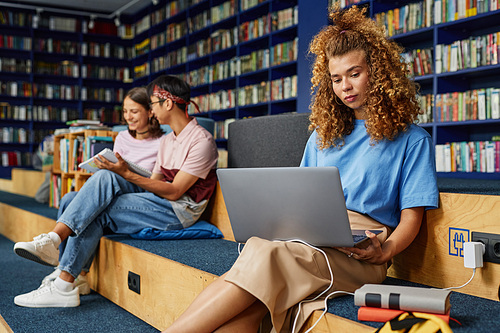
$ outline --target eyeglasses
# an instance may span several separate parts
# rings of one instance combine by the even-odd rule
[[[150,102],[149,105],[151,107],[154,105],[152,104],[161,103],[159,102],[163,102],[167,99],[161,99],[155,102]]]

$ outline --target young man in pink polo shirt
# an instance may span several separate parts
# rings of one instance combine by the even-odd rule
[[[168,124],[173,131],[162,138],[156,163],[151,178],[146,178],[131,172],[121,157],[117,153],[118,163],[112,163],[104,159],[94,161],[102,170],[97,172],[88,180],[58,219],[55,227],[51,232],[37,236],[30,242],[17,242],[13,248],[18,255],[45,265],[58,266],[62,273],[55,280],[45,283],[35,291],[15,297],[14,304],[27,307],[74,307],[80,304],[78,289],[73,287],[73,283],[85,263],[96,249],[104,228],[109,228],[114,233],[127,234],[135,233],[145,228],[153,228],[161,230],[181,229],[194,225],[206,207],[216,185],[215,169],[217,164],[217,148],[212,135],[197,123],[196,119],[188,116],[187,107],[190,102],[190,88],[187,83],[173,76],[161,76],[148,85],[148,91],[151,97],[151,109],[161,124]],[[67,238],[67,244],[60,261],[58,245]]]

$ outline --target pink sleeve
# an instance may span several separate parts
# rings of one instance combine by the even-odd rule
[[[218,155],[217,148],[214,141],[211,139],[207,138],[198,140],[191,148],[187,157],[180,170],[200,178],[205,179],[209,173],[211,169],[214,169],[217,163]]]

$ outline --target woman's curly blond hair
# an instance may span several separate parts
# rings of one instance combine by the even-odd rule
[[[385,37],[383,28],[379,26],[371,19],[365,16],[366,8],[361,9],[354,6],[346,10],[332,9],[329,16],[333,24],[322,29],[314,38],[310,44],[309,52],[315,55],[311,81],[313,98],[311,105],[310,130],[316,130],[318,135],[318,148],[323,149],[333,146],[343,146],[344,137],[352,132],[355,118],[354,111],[342,103],[336,96],[333,90],[329,67],[329,59],[356,50],[364,50],[369,73],[368,90],[366,96],[366,116],[365,125],[373,143],[385,139],[393,140],[397,135],[415,121],[420,109],[417,97],[417,85],[408,78],[409,72],[407,65],[401,58],[402,47]]]

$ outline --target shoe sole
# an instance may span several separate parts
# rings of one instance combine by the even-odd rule
[[[29,260],[42,264],[42,265],[54,267],[58,265],[56,264],[52,264],[45,261],[37,256],[26,250],[21,248],[17,248],[13,250],[15,251],[15,253],[20,256]]]
[[[14,300],[14,303],[19,306],[23,307],[36,308],[45,308],[58,307],[62,308],[71,307],[76,307],[80,305],[80,302],[69,303],[49,304],[33,304],[21,302]]]

